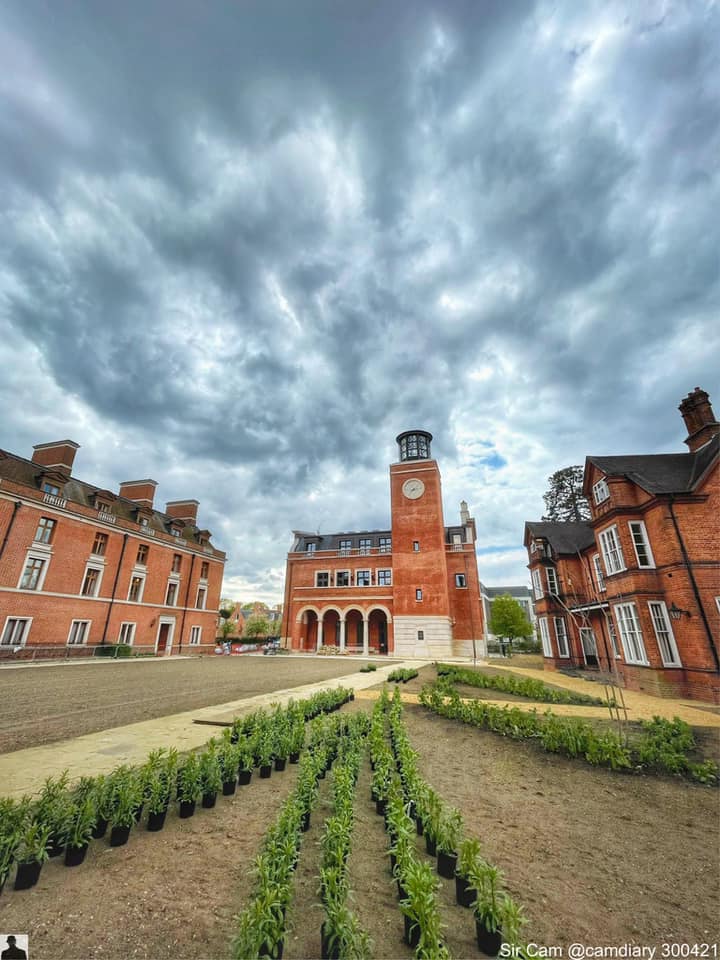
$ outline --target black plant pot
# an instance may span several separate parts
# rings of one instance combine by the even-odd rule
[[[396,881],[398,893],[398,901],[401,901],[407,898],[407,893],[405,889],[402,885],[399,879]]]
[[[258,952],[258,958],[269,958],[273,956],[271,947],[265,943],[263,943]],[[281,960],[283,955],[284,941],[280,940],[276,946],[277,952],[276,954],[277,960]]]
[[[47,848],[47,854],[49,858],[54,858],[62,854],[64,850],[64,846],[61,842],[56,839],[50,839]]]
[[[275,771],[280,772],[284,771],[286,767],[287,758],[281,758],[277,757],[279,758],[275,758]]]
[[[222,792],[224,796],[229,796],[235,794],[237,785],[237,781],[234,779],[228,781],[224,781],[222,787]]]
[[[376,802],[378,798],[375,788],[371,788],[371,794],[370,794],[372,802]]]
[[[300,755],[299,751],[290,752],[289,759],[290,764],[297,764],[299,761]]]
[[[247,785],[251,782],[252,774],[252,770],[240,770],[238,776],[238,783],[240,786]]]
[[[456,874],[455,878],[456,900],[457,904],[464,907],[470,907],[475,899],[475,891],[471,887],[467,879],[459,874]]]
[[[260,778],[266,779],[271,777],[272,769],[272,764],[265,765],[260,765]]]
[[[203,808],[208,809],[214,808],[216,804],[216,800],[217,794],[215,791],[210,793],[206,793],[202,795],[202,800],[201,804]]]
[[[38,881],[42,867],[42,863],[37,860],[18,864],[14,887],[15,890],[21,890],[28,889],[36,885]]]
[[[385,815],[387,800],[385,799],[377,799],[375,804],[376,808],[376,813],[379,815]]]
[[[325,931],[325,923],[321,927],[321,956],[322,960],[340,960],[340,946],[339,941],[336,941],[333,947],[330,946],[330,938]]]
[[[404,937],[405,943],[413,949],[418,946],[420,939],[420,928],[418,924],[408,916],[404,917],[405,930]]]
[[[304,813],[301,821],[301,828],[302,832],[306,832],[310,829],[311,815],[309,811]]]
[[[142,816],[143,810],[143,804],[141,804],[135,811],[135,821],[137,824],[140,820]]]
[[[318,775],[318,779],[325,779],[327,771],[327,768],[323,768],[321,772]]]
[[[390,853],[389,857],[390,861],[390,872],[391,876],[394,876],[394,872],[397,860],[395,853]]]
[[[103,838],[107,830],[108,824],[108,819],[98,819],[94,828],[92,834],[93,839],[98,839]]]
[[[426,833],[425,835],[426,849],[427,853],[431,856],[435,856],[437,851],[437,844],[435,839],[430,837],[430,835]]]
[[[502,942],[502,934],[500,929],[493,932],[488,931],[482,921],[476,918],[476,935],[478,947],[481,952],[490,957],[496,957],[499,953]]]
[[[110,842],[110,846],[115,847],[125,845],[128,841],[131,828],[130,826],[118,826],[120,825],[111,827]]]
[[[82,864],[86,856],[88,848],[88,844],[87,843],[81,846],[73,847],[69,845],[66,847],[64,865],[70,867]]]
[[[457,853],[450,853],[440,850],[438,854],[437,869],[437,873],[441,876],[447,879],[453,879],[457,863]]]
[[[167,807],[166,809],[156,812],[150,812],[148,815],[147,826],[147,830],[151,832],[157,832],[163,829],[167,814]]]
[[[185,819],[193,816],[195,811],[196,801],[192,800],[193,801],[181,801],[180,806],[179,817]]]
[[[416,827],[416,832],[418,836],[422,836],[424,831],[424,826],[423,821],[421,817],[415,817]]]

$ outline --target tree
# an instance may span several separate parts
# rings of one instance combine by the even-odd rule
[[[270,635],[271,631],[270,624],[266,618],[259,616],[252,616],[247,620],[243,633],[243,637],[251,638],[264,637]]]
[[[499,637],[511,640],[521,638],[529,638],[533,636],[533,628],[528,620],[522,607],[510,594],[502,594],[494,599],[491,606],[491,614],[489,626],[490,632]]]
[[[543,496],[548,514],[542,517],[542,521],[588,521],[591,516],[588,501],[582,494],[583,474],[583,466],[575,465],[558,470],[548,478],[550,488]]]

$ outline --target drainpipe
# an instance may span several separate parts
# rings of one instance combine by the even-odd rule
[[[100,645],[104,645],[106,641],[106,636],[112,609],[115,599],[117,587],[125,551],[128,539],[128,533],[123,534],[123,542],[114,580],[111,596],[103,629]]]
[[[670,514],[686,568],[708,640],[709,646],[712,653],[717,672],[720,672],[720,657],[713,641],[712,632],[703,606],[701,600],[698,587],[695,579],[691,564],[673,507],[674,497],[671,493],[669,500],[669,504]]]
[[[290,605],[291,591],[293,562],[289,563],[288,577],[288,581],[286,585],[284,610],[283,611],[283,635],[290,643],[290,649],[292,649],[292,638],[290,635]]]
[[[1,546],[0,547],[0,558],[1,558],[5,549],[18,511],[21,505],[21,501],[19,500],[14,503],[12,515]]]
[[[192,575],[196,556],[193,552],[191,559],[191,564],[186,591],[185,601],[181,620],[180,635],[178,654],[182,653],[183,632],[189,597],[189,593],[192,579]]]

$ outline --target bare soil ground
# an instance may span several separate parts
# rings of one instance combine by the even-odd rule
[[[0,669],[0,753],[61,740],[119,726],[354,673],[362,665],[358,660],[306,658],[287,656],[258,657],[208,657],[160,662],[145,660],[94,662],[88,664],[35,666],[17,669]]]
[[[405,720],[425,777],[446,801],[462,809],[467,832],[481,839],[486,856],[504,870],[507,886],[524,906],[529,919],[527,938],[545,946],[578,943],[601,945],[715,942],[720,936],[719,793],[715,790],[674,780],[618,774],[542,752],[534,747],[434,716],[419,707],[405,706]],[[295,783],[294,767],[240,789],[234,798],[219,798],[217,808],[182,822],[174,815],[160,835],[136,829],[127,847],[112,850],[104,840],[94,842],[85,865],[71,870],[55,860],[45,866],[38,888],[16,893],[7,887],[0,897],[0,928],[30,934],[31,955],[38,960],[92,960],[229,958],[234,915],[242,909],[252,889],[251,862],[282,801]],[[375,958],[410,957],[402,941],[402,920],[388,868],[386,834],[369,798],[370,776],[366,760],[358,784],[350,877],[357,916],[373,938]],[[309,831],[304,837],[286,946],[288,960],[319,956],[322,915],[317,896],[322,824],[330,809],[326,780]],[[441,880],[440,903],[453,957],[477,957],[471,912],[455,906],[452,881]],[[371,709],[371,703],[359,700],[343,709]]]

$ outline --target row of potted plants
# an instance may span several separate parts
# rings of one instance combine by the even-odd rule
[[[321,930],[321,960],[365,960],[371,956],[371,942],[348,903],[349,893],[348,863],[351,850],[354,821],[354,805],[356,784],[365,747],[365,738],[369,724],[369,716],[361,714],[345,739],[341,741],[338,757],[331,774],[333,811],[326,821],[321,841],[322,855],[320,874],[320,893],[324,911],[324,920]]]
[[[412,814],[415,819],[415,833],[425,836],[427,854],[437,857],[437,872],[442,877],[455,880],[456,901],[460,906],[473,907],[478,947],[486,955],[497,956],[504,938],[517,951],[521,951],[520,935],[525,919],[519,906],[502,888],[502,877],[499,870],[480,856],[480,844],[475,838],[463,838],[463,823],[459,810],[447,807],[421,776],[417,762],[417,754],[412,748],[402,718],[402,706],[399,696],[394,696],[388,710],[390,738],[400,777],[401,801],[407,804],[408,820]]]
[[[398,668],[390,673],[387,678],[388,681],[398,683],[406,683],[413,679],[419,675],[419,670],[412,668]]]
[[[292,896],[293,880],[303,833],[309,830],[312,812],[318,797],[319,780],[324,777],[336,757],[340,744],[351,732],[356,721],[351,717],[336,717],[314,720],[309,737],[308,749],[301,758],[296,787],[284,803],[278,818],[265,837],[262,849],[254,864],[255,879],[253,895],[247,907],[239,916],[236,934],[233,941],[233,956],[238,960],[245,960],[250,957],[282,958],[286,933],[286,914]]]
[[[516,739],[528,739],[539,743],[546,751],[584,760],[592,765],[605,766],[618,771],[642,771],[681,775],[706,785],[716,785],[718,781],[718,765],[709,760],[694,762],[686,753],[694,744],[689,726],[677,718],[670,722],[659,718],[641,724],[641,737],[634,742],[626,742],[612,729],[599,731],[581,718],[559,717],[548,710],[542,715],[533,710],[525,711],[515,707],[498,707],[479,700],[464,702],[453,688],[436,683],[424,686],[418,698],[421,704],[438,715],[489,730]],[[673,734],[672,730],[683,731],[690,730],[690,738]]]
[[[352,690],[342,689],[321,692],[299,703],[291,702],[285,709],[277,708],[270,714],[259,710],[208,743],[203,750],[180,757],[175,750],[153,751],[143,765],[132,767],[123,764],[107,775],[82,778],[71,787],[67,772],[56,778],[48,778],[37,798],[0,799],[0,892],[16,863],[15,890],[28,889],[37,883],[44,862],[65,852],[65,864],[72,867],[83,863],[91,840],[103,838],[110,826],[110,846],[126,844],[132,828],[147,811],[147,830],[162,830],[171,805],[178,802],[180,818],[192,816],[199,800],[205,808],[214,807],[218,793],[233,794],[237,784],[249,784],[256,763],[263,777],[266,769],[261,764],[276,762],[276,769],[284,769],[285,759],[296,762],[305,737],[305,717],[313,717],[324,711],[337,709],[353,695]]]
[[[462,684],[479,688],[491,689],[542,702],[590,705],[608,705],[606,700],[590,695],[552,688],[543,682],[534,678],[515,676],[504,674],[486,674],[480,671],[460,666],[438,663],[436,667],[438,677],[452,684]]]

